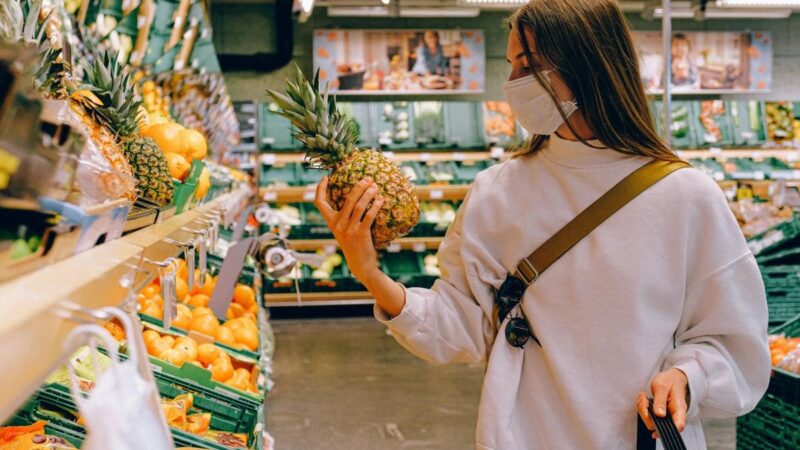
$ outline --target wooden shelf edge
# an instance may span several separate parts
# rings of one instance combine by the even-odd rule
[[[471,162],[488,160],[492,159],[492,154],[484,150],[466,149],[462,150],[454,149],[449,149],[445,151],[438,150],[422,151],[424,150],[407,151],[403,150],[391,151],[384,151],[384,153],[389,153],[392,160],[396,162],[427,162],[464,161]],[[283,165],[293,163],[300,163],[305,162],[305,153],[297,152],[262,152],[259,160],[269,165]]]
[[[332,292],[326,293],[312,292],[314,293],[304,292],[301,293],[301,302],[298,306],[296,294],[292,293],[284,294],[266,294],[264,298],[267,307],[317,306],[329,306],[353,304],[370,304],[374,302],[372,295],[366,291],[356,291],[352,292]]]
[[[308,203],[313,202],[315,195],[315,185],[307,185],[305,186],[298,186],[274,188],[275,187],[263,187],[259,188],[259,198],[269,202],[288,203]],[[469,183],[461,185],[419,185],[415,186],[417,193],[421,201],[442,201],[463,200],[470,187]]]
[[[425,249],[437,249],[443,240],[443,237],[411,237],[407,238],[401,238],[394,241],[394,243],[399,245],[402,250],[413,250],[420,246],[424,245]],[[333,239],[299,239],[295,240],[290,240],[290,245],[292,249],[300,251],[316,250],[323,249],[330,246],[334,246],[338,247],[337,242]]]

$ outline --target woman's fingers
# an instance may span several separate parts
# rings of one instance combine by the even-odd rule
[[[356,184],[348,195],[342,208],[339,212],[339,218],[344,219],[350,218],[351,215],[356,204],[370,185],[372,181],[365,179],[360,181]]]
[[[363,220],[360,225],[361,228],[367,230],[371,229],[372,225],[374,222],[384,203],[384,198],[379,196],[375,200],[370,208],[366,213]]]
[[[673,422],[680,433],[685,429],[687,408],[686,399],[686,394],[680,387],[673,387],[670,393],[668,406]]]
[[[334,221],[336,213],[328,202],[327,195],[328,177],[324,177],[317,186],[315,200],[315,205],[323,217],[330,226]]]
[[[653,410],[656,415],[660,417],[666,417],[667,411],[667,400],[668,400],[671,387],[671,383],[668,383],[664,376],[660,373],[653,381],[651,385],[651,389],[653,393]]]
[[[360,224],[369,205],[378,194],[378,189],[376,185],[371,185],[364,193],[358,201],[353,209],[352,215],[350,217],[350,223],[354,225]]]
[[[646,427],[651,431],[655,431],[655,426],[650,416],[648,411],[649,401],[644,393],[641,393],[637,402],[637,409]]]

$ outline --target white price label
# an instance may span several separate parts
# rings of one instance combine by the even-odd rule
[[[426,162],[430,160],[431,158],[431,154],[429,153],[421,153],[419,157],[419,161],[424,162]]]
[[[751,155],[754,160],[759,160],[763,159],[763,156],[761,152],[755,151],[757,152],[753,152],[752,155]]]
[[[182,25],[183,21],[183,17],[181,16],[177,16],[175,19],[175,27],[179,27]]]
[[[311,202],[315,200],[316,195],[315,191],[311,190],[306,190],[303,195],[303,198],[305,202]]]
[[[266,191],[263,196],[263,200],[270,202],[276,201],[278,199],[278,195],[277,192],[273,191]]]
[[[464,153],[460,152],[455,152],[454,154],[453,152],[452,159],[455,161],[463,161],[466,159],[466,155]]]
[[[396,157],[395,156],[394,152],[390,151],[386,151],[382,154],[388,159],[392,160]]]
[[[276,154],[272,154],[266,153],[268,154],[262,154],[260,158],[262,164],[271,166],[275,164],[277,160],[277,156]]]
[[[710,153],[715,156],[718,156],[722,154],[722,149],[718,147],[710,147],[709,150]]]
[[[337,246],[333,244],[329,244],[324,246],[323,250],[326,255],[331,255],[337,252]]]
[[[680,150],[676,150],[675,152],[678,157],[682,159],[686,159],[684,157],[684,152]]]
[[[144,28],[146,24],[148,17],[145,15],[140,14],[137,18],[137,27],[140,28]]]
[[[434,200],[439,200],[443,198],[444,197],[444,193],[442,190],[438,189],[434,189],[430,191],[430,198]]]
[[[412,245],[412,249],[414,252],[421,253],[426,251],[426,245],[423,243],[417,242],[419,243],[415,243]]]
[[[725,178],[725,174],[722,172],[716,171],[718,172],[714,172],[713,178],[717,181],[723,181]]]
[[[402,249],[399,243],[392,243],[387,247],[386,251],[389,253],[399,253]]]
[[[498,146],[492,146],[490,150],[490,157],[494,159],[500,159],[504,156],[505,152],[505,148]]]
[[[793,170],[792,173],[792,179],[796,180],[800,180],[800,170]]]
[[[796,152],[788,152],[786,155],[786,160],[789,162],[796,162],[798,159],[798,153]]]
[[[252,117],[251,117],[247,119],[247,123],[253,125],[257,124],[256,123],[256,119]],[[267,139],[271,139],[274,143],[274,138],[265,138]]]
[[[762,171],[755,171],[753,174],[754,179],[759,180],[764,180],[765,178],[765,173]]]
[[[750,131],[745,131],[740,133],[741,137],[746,140],[751,140],[755,138],[755,133],[754,133]]]

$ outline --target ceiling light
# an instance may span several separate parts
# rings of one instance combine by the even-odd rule
[[[673,18],[694,18],[695,14],[694,10],[690,9],[678,9],[672,8],[670,15]],[[653,10],[653,17],[658,18],[663,18],[664,14],[663,8],[658,7]]]
[[[800,0],[717,0],[716,4],[720,7],[740,7],[744,8],[751,7],[789,7],[800,8]]]
[[[332,17],[384,17],[389,16],[389,10],[385,7],[334,7],[332,6],[327,8],[327,16]]]
[[[384,5],[389,5],[391,1],[392,0],[381,0],[381,3]]]
[[[476,17],[480,14],[480,10],[476,8],[400,8],[400,17]]]
[[[792,13],[792,9],[765,9],[757,10],[741,8],[740,9],[718,8],[708,8],[705,13],[705,17],[711,19],[733,19],[737,18],[748,19],[758,18],[767,19],[782,19],[790,17]]]

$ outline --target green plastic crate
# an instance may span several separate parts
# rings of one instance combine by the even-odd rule
[[[396,253],[385,253],[381,260],[383,271],[398,282],[408,287],[413,287],[430,288],[437,277],[430,276],[423,272],[423,254],[414,252],[404,251]]]
[[[328,175],[328,171],[321,169],[313,168],[307,163],[302,163],[299,168],[299,175],[300,183],[305,186],[314,185],[318,184],[324,176]]]
[[[259,182],[261,186],[270,186],[274,184],[293,186],[302,185],[298,173],[298,164],[291,163],[283,166],[261,165],[261,172],[259,178]]]
[[[392,102],[373,102],[369,104],[372,131],[371,141],[375,142],[379,147],[394,151],[408,150],[417,148],[414,132],[414,116],[411,102],[405,101],[396,101]],[[387,132],[394,133],[400,130],[395,125],[400,122],[399,118],[401,114],[406,115],[407,129],[408,134],[407,139],[388,142],[382,142],[380,138],[383,133]],[[388,105],[392,111],[391,117],[386,115]]]
[[[780,450],[800,448],[800,408],[785,401],[774,395],[767,393],[755,410],[737,420],[737,450]]]
[[[703,147],[727,147],[733,145],[734,141],[734,132],[732,124],[732,119],[728,110],[729,104],[719,100],[704,100],[700,101],[692,101],[694,112],[693,116],[696,120],[697,140],[698,146]],[[704,102],[719,102],[717,105],[721,107],[722,111],[719,115],[715,115],[711,117],[713,121],[719,129],[720,133],[719,137],[709,133],[700,119]]]
[[[684,101],[673,101],[671,104],[671,145],[673,148],[686,149],[692,149],[698,147],[698,142],[696,137],[697,131],[697,120],[692,102],[683,100]],[[653,102],[659,126],[663,128],[663,123],[662,119],[664,109],[663,102],[658,99]]]
[[[173,204],[176,208],[176,214],[179,214],[190,208],[195,201],[194,195],[197,185],[197,181],[201,174],[205,164],[202,160],[194,160],[191,165],[189,174],[184,182],[181,182],[174,180],[174,185]]]
[[[757,146],[766,142],[765,122],[763,108],[763,104],[758,101],[736,100],[738,101],[728,101],[726,105],[731,117],[731,123],[734,133],[733,140],[735,146]]]
[[[769,255],[777,251],[783,250],[785,245],[800,234],[800,222],[798,222],[797,217],[793,217],[792,219],[785,221],[766,231],[748,239],[748,246],[755,256]],[[781,264],[786,263],[773,262],[772,265]],[[768,258],[762,262],[768,263]]]
[[[278,108],[276,104],[272,103],[259,103],[258,126],[258,147],[263,150],[278,151],[293,151],[302,148],[302,144],[294,139],[293,134],[295,130],[293,126],[289,120],[277,114]]]
[[[373,131],[373,120],[370,108],[370,103],[366,102],[337,102],[337,109],[342,113],[352,118],[355,122],[358,128],[359,134],[359,138],[357,142],[360,147],[377,147],[379,142],[374,138],[378,135]]]
[[[328,292],[337,292],[349,290],[350,281],[352,276],[346,266],[343,255],[339,251],[339,254],[342,258],[342,264],[335,268],[329,279],[320,280],[312,277],[313,268],[305,266],[307,276],[304,282],[305,292],[317,292],[321,293]]]
[[[484,170],[488,167],[488,163],[485,161],[477,161],[473,162],[454,162],[455,174],[455,182],[463,184],[471,184],[475,179],[478,173]]]
[[[244,362],[250,362],[257,361],[260,357],[259,353],[247,350],[241,350],[215,341],[214,345],[223,349],[237,359]],[[140,314],[140,318],[142,321],[154,326],[155,329],[161,333],[167,332],[183,336],[189,335],[188,330],[184,330],[179,328],[171,328],[168,330],[164,328],[162,320],[151,316]],[[220,324],[224,324],[225,320],[220,320]]]

